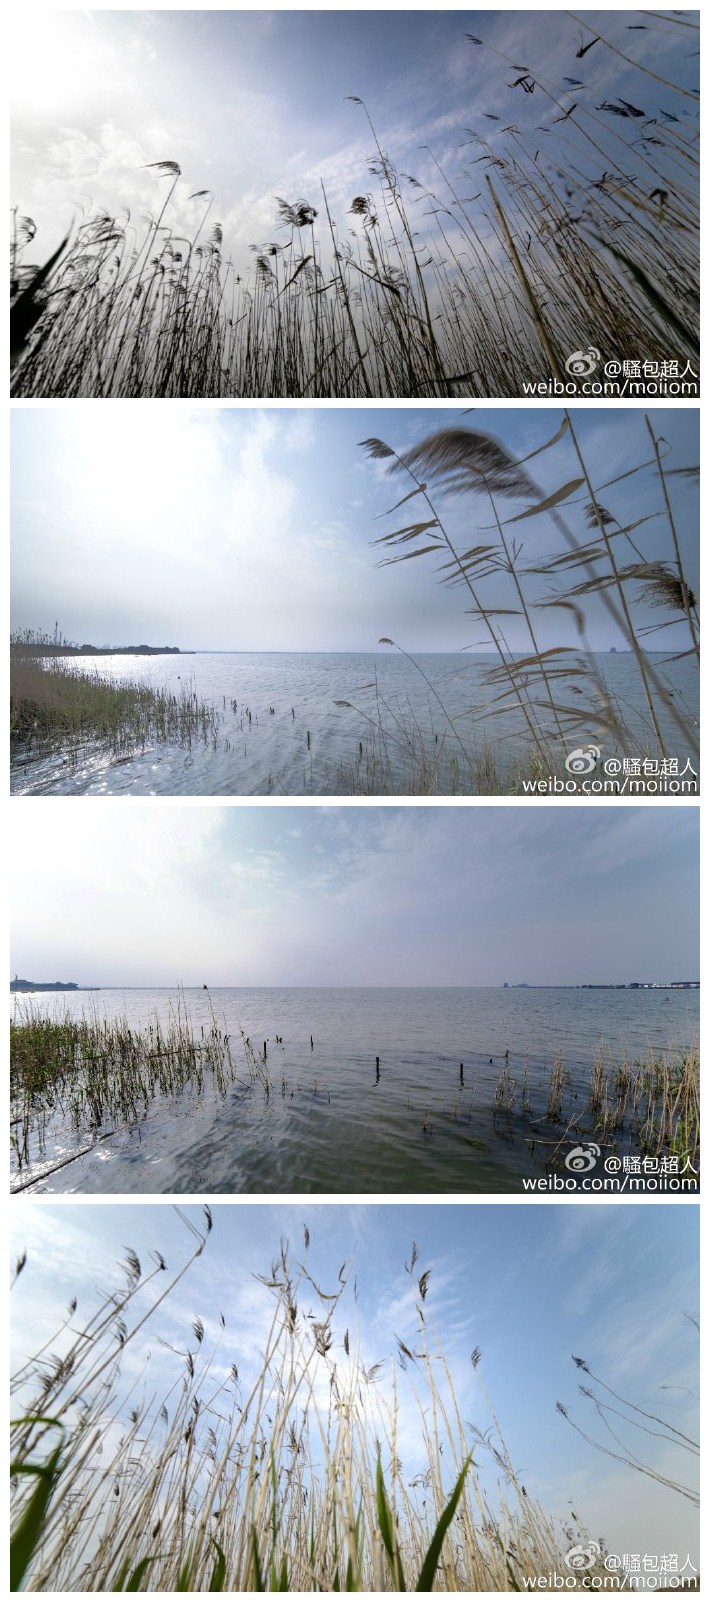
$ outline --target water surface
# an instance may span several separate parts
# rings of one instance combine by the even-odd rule
[[[248,795],[409,794],[418,791],[411,778],[424,762],[433,777],[426,792],[444,795],[472,791],[466,775],[491,760],[505,791],[511,787],[510,773],[531,749],[519,712],[494,713],[501,686],[487,685],[485,675],[498,661],[491,654],[429,654],[412,661],[394,653],[245,653],[150,657],[71,658],[78,670],[97,671],[119,682],[129,678],[172,691],[193,685],[198,697],[216,706],[223,720],[213,741],[192,746],[158,745],[112,761],[97,749],[85,749],[74,764],[61,756],[14,758],[11,773],[11,788],[17,794]],[[612,747],[592,710],[560,753],[555,772],[564,777],[564,755],[576,745],[595,741],[606,754],[654,756],[656,747],[632,655],[609,653],[596,659],[614,702],[633,732],[636,747],[630,753]],[[687,660],[662,667],[677,707],[697,726],[698,698],[696,665]],[[667,714],[661,719],[668,752],[684,761],[692,752]],[[541,718],[543,730],[551,735],[549,715]],[[564,692],[565,701],[576,704],[575,694]]]
[[[185,998],[196,1039],[216,1020],[233,1039],[240,1063],[240,1028],[261,1053],[266,1042],[269,1096],[243,1072],[222,1097],[208,1080],[203,1097],[187,1091],[174,1103],[154,1103],[133,1127],[95,1143],[91,1151],[34,1186],[31,1191],[198,1193],[487,1193],[520,1189],[522,1175],[540,1175],[568,1120],[581,1117],[587,1104],[590,1069],[600,1049],[609,1060],[687,1046],[698,1038],[698,993],[686,991],[444,988],[234,989],[186,991]],[[168,1020],[178,993],[166,990],[111,990],[17,998],[12,1007],[22,1016],[31,1006],[76,1016],[93,1009],[103,1018],[125,1018],[135,1027]],[[31,1174],[40,1173],[92,1142],[54,1120],[42,1156],[35,1151]],[[546,1115],[551,1066],[559,1054],[569,1072],[562,1122],[550,1123]],[[494,1112],[495,1092],[504,1072],[513,1086],[511,1107]]]

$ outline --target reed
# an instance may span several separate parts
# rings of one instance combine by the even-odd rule
[[[117,683],[96,668],[87,670],[73,668],[66,657],[45,657],[27,649],[11,650],[10,693],[11,754],[14,760],[60,752],[74,765],[88,749],[103,751],[116,759],[155,743],[206,744],[215,747],[221,718],[215,708],[199,699],[194,688],[184,684],[178,695],[128,679]]]
[[[265,1055],[262,1060],[241,1030],[241,1058],[234,1058],[231,1034],[219,1023],[209,997],[211,1025],[196,1035],[181,994],[163,1026],[157,1016],[148,1025],[134,1029],[125,1018],[108,1021],[95,1009],[77,1018],[66,1012],[61,1019],[34,1006],[18,1007],[10,1027],[10,1083],[12,1142],[19,1173],[31,1162],[31,1151],[44,1152],[48,1126],[57,1117],[78,1136],[95,1135],[108,1124],[125,1128],[144,1117],[157,1098],[176,1099],[188,1091],[200,1097],[210,1092],[222,1097],[240,1074],[246,1087],[260,1086],[267,1100],[271,1090]]]
[[[639,1436],[654,1437],[692,1460],[700,1456],[700,1445],[664,1415],[641,1406],[609,1385],[603,1377],[593,1372],[584,1358],[573,1355],[572,1360],[578,1372],[583,1373],[591,1383],[579,1383],[579,1392],[594,1414],[594,1423],[604,1427],[602,1440],[592,1436],[570,1414],[569,1407],[558,1401],[556,1405],[557,1411],[577,1434],[597,1452],[678,1495],[698,1507],[700,1498],[696,1489],[664,1474],[648,1456],[648,1441],[639,1440]],[[688,1576],[687,1589],[700,1589],[700,1581],[698,1576]],[[697,1318],[691,1314],[684,1314],[688,1324],[699,1330]]]
[[[207,227],[215,197],[205,188],[183,196],[194,217],[187,239],[169,223],[182,170],[175,159],[152,163],[157,193],[154,216],[143,224],[99,209],[74,223],[57,251],[40,265],[32,261],[34,220],[14,214],[11,255],[13,393],[19,396],[119,396],[349,398],[527,394],[541,380],[560,377],[586,329],[609,361],[680,359],[681,374],[698,352],[698,144],[693,121],[656,114],[648,67],[638,62],[635,102],[613,98],[614,47],[604,43],[604,102],[584,104],[586,92],[524,72],[479,36],[465,35],[461,45],[513,114],[462,130],[461,173],[453,176],[426,145],[421,176],[397,170],[361,97],[349,96],[373,146],[360,191],[340,219],[322,184],[323,215],[309,199],[273,200],[278,241],[254,243],[251,265],[235,262],[219,222]],[[542,131],[524,135],[515,124],[515,101],[535,88],[541,103]],[[678,86],[674,86],[691,118],[699,96]],[[624,94],[628,94],[630,58],[624,53]],[[690,26],[666,17],[667,31]],[[592,74],[600,51],[584,64]],[[570,31],[570,67],[577,69]]]
[[[378,703],[369,765],[361,782],[366,789],[376,776],[389,794],[389,745],[406,750],[424,785],[451,784],[455,793],[514,788],[524,793],[536,776],[558,774],[566,755],[593,736],[599,750],[641,763],[651,757],[672,773],[674,749],[698,757],[697,717],[672,687],[666,670],[688,658],[699,671],[698,601],[686,577],[672,501],[672,476],[697,472],[697,467],[670,466],[649,417],[645,421],[652,445],[621,474],[598,485],[593,480],[571,412],[565,411],[552,437],[520,461],[503,441],[463,425],[440,429],[403,453],[375,436],[361,442],[370,459],[387,463],[386,472],[404,479],[410,489],[382,516],[393,516],[405,502],[417,501],[413,519],[374,539],[381,567],[419,559],[434,563],[440,581],[463,592],[466,615],[483,629],[483,642],[497,660],[481,674],[486,696],[472,701],[464,717],[450,718],[437,695],[436,715],[443,711],[443,741],[432,764],[432,739]],[[590,644],[585,608],[592,597],[618,632],[634,662],[638,704],[628,709],[610,691],[600,659]],[[612,511],[615,488],[632,477],[647,485],[641,515],[629,523]],[[524,753],[515,764],[490,759],[498,720],[514,721]],[[539,614],[553,611],[574,625],[578,645],[542,646]],[[552,450],[561,456],[560,482],[545,494],[531,474],[530,460]],[[517,526],[532,518],[548,528],[551,548],[544,557],[528,557]],[[456,499],[464,497],[475,542],[463,549],[449,528]],[[666,655],[648,651],[657,633],[675,624],[688,636]],[[646,622],[642,604],[660,611],[659,622]],[[507,641],[512,626],[524,642],[515,652]],[[577,476],[569,480],[563,454],[571,455]],[[483,763],[476,755],[477,739],[485,753]]]
[[[301,1261],[283,1240],[260,1285],[271,1308],[260,1353],[243,1361],[239,1331],[231,1332],[215,1307],[185,1322],[181,1340],[172,1321],[163,1348],[175,1372],[160,1390],[143,1384],[148,1345],[161,1338],[161,1310],[168,1297],[184,1299],[190,1269],[206,1248],[213,1217],[208,1208],[185,1261],[171,1274],[158,1251],[145,1270],[134,1250],[126,1250],[121,1283],[75,1325],[73,1300],[55,1338],[20,1366],[13,1379],[15,1418],[12,1434],[12,1585],[34,1591],[394,1591],[507,1591],[557,1567],[570,1539],[522,1485],[496,1421],[465,1425],[448,1361],[428,1315],[429,1270],[415,1269],[416,1244],[407,1271],[420,1334],[411,1348],[394,1336],[389,1361],[367,1365],[345,1322],[351,1266],[344,1262],[332,1286],[318,1286],[308,1268],[309,1231]],[[418,1471],[413,1477],[399,1431],[405,1396],[419,1421]],[[32,1268],[19,1259],[20,1293]]]

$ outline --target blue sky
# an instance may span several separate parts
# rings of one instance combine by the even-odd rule
[[[187,802],[161,806],[106,800],[99,806],[79,807],[74,800],[13,801],[13,924],[11,972],[26,978],[106,985],[499,985],[516,974],[541,984],[695,978],[698,971],[698,809],[681,807],[349,806],[205,806]]]
[[[375,407],[280,407],[198,408],[178,403],[13,409],[12,621],[15,628],[61,629],[68,639],[97,644],[173,644],[185,649],[252,650],[373,650],[385,635],[409,651],[491,648],[485,630],[466,615],[467,593],[441,584],[435,556],[380,569],[373,539],[425,514],[407,508],[389,518],[386,513],[412,486],[410,478],[387,475],[388,462],[370,460],[358,443],[375,435],[402,452],[441,427],[461,427],[491,435],[519,459],[551,440],[563,420],[560,409]],[[653,458],[642,410],[580,408],[573,419],[596,493],[621,524],[647,518],[632,535],[645,560],[673,557],[655,466],[616,483],[609,482]],[[434,489],[434,499],[459,550],[491,539],[492,512],[486,496],[445,497]],[[650,412],[669,470],[698,464],[698,413],[694,408]],[[667,478],[689,584],[697,588],[699,546],[697,492],[694,480],[678,475]],[[544,496],[581,475],[568,433],[528,465]],[[508,531],[523,538],[523,564],[542,561],[565,548],[544,514]],[[571,614],[549,609],[535,613],[540,645],[579,644]],[[625,644],[595,596],[584,602],[590,640],[600,651]],[[495,575],[480,587],[488,606],[518,605],[508,578]],[[684,649],[687,632],[683,623],[646,637],[650,648]],[[582,540],[588,533],[581,490],[564,508],[570,528]],[[530,644],[522,620],[505,617],[506,635],[512,649]],[[636,606],[638,624],[666,622],[669,613]],[[551,593],[546,579],[527,579],[526,592],[539,598]],[[512,518],[522,503],[501,500],[498,515]],[[639,559],[625,547],[623,560]]]
[[[418,1271],[432,1270],[426,1309],[447,1354],[463,1418],[486,1429],[489,1421],[487,1390],[526,1490],[561,1517],[573,1506],[595,1537],[604,1534],[612,1551],[692,1554],[698,1563],[696,1515],[688,1503],[629,1470],[601,1458],[578,1438],[555,1411],[558,1399],[593,1436],[592,1412],[576,1390],[581,1377],[570,1359],[573,1352],[618,1393],[694,1435],[698,1335],[686,1317],[698,1309],[698,1208],[680,1203],[458,1205],[303,1205],[246,1204],[214,1207],[215,1226],[206,1250],[138,1348],[128,1348],[126,1376],[140,1372],[139,1353],[151,1348],[150,1390],[160,1396],[162,1378],[173,1379],[181,1361],[161,1351],[156,1334],[183,1350],[194,1316],[204,1319],[208,1347],[225,1315],[224,1370],[236,1360],[244,1379],[257,1359],[271,1302],[250,1276],[266,1273],[284,1235],[298,1259],[304,1252],[303,1224],[311,1231],[307,1268],[324,1289],[333,1289],[342,1260],[352,1260],[359,1300],[348,1294],[337,1316],[334,1356],[341,1362],[344,1327],[368,1366],[393,1354],[396,1336],[413,1345],[419,1332],[405,1265],[414,1239],[419,1247]],[[29,1258],[12,1298],[12,1335],[16,1361],[32,1353],[57,1327],[72,1293],[78,1296],[77,1328],[102,1292],[122,1283],[117,1265],[130,1245],[145,1262],[152,1248],[162,1251],[172,1272],[188,1256],[192,1238],[169,1205],[46,1203],[13,1208],[13,1258],[26,1248]],[[622,1432],[660,1471],[693,1484],[689,1458],[645,1436]],[[403,1375],[399,1375],[400,1449],[413,1469],[418,1465],[418,1427]],[[473,1372],[469,1355],[476,1345],[483,1351],[480,1368]],[[198,1208],[186,1207],[187,1215],[199,1222]]]
[[[549,172],[565,166],[581,180],[598,179],[613,158],[637,168],[636,125],[597,108],[620,97],[672,129],[663,112],[694,132],[698,104],[666,84],[692,90],[698,81],[697,36],[691,29],[635,12],[582,12],[582,25],[561,11],[303,11],[293,10],[43,11],[39,29],[32,8],[17,8],[13,16],[14,199],[39,224],[38,253],[56,243],[80,208],[104,205],[113,215],[126,205],[135,216],[161,206],[167,181],[146,164],[177,160],[183,171],[172,215],[176,232],[192,235],[199,212],[189,195],[209,187],[217,198],[209,221],[220,221],[240,272],[249,267],[249,247],[273,239],[276,226],[275,196],[321,204],[321,178],[342,236],[351,222],[347,214],[353,196],[374,187],[367,170],[374,143],[361,108],[345,98],[356,95],[367,102],[381,143],[397,166],[424,184],[439,183],[433,158],[470,193],[480,168],[465,165],[482,147],[470,143],[470,131],[489,140],[494,156],[511,122],[537,146],[550,144]],[[590,42],[596,24],[609,42],[668,82],[662,86],[598,42],[578,60],[579,44]],[[575,102],[580,125],[597,141],[598,153],[581,144],[573,123],[553,124]],[[509,87],[517,77],[513,62],[535,75],[536,93]],[[480,48],[469,43],[468,33],[484,40]],[[410,191],[415,218],[418,192]]]

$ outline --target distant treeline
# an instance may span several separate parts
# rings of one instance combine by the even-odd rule
[[[132,646],[96,646],[88,643],[80,644],[12,637],[11,642],[11,650],[19,653],[30,650],[36,654],[60,657],[67,656],[87,656],[124,655],[133,656],[175,654],[195,654],[181,652],[179,647],[142,645]]]

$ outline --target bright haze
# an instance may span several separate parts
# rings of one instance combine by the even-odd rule
[[[539,451],[527,468],[543,498],[581,477],[569,430],[545,450],[565,421],[560,409],[429,408],[279,407],[202,408],[165,402],[127,406],[120,401],[91,406],[13,409],[12,622],[15,629],[59,630],[71,641],[96,645],[170,645],[199,650],[373,651],[385,635],[409,652],[491,649],[488,633],[468,615],[469,593],[442,583],[437,554],[380,568],[376,538],[429,514],[406,507],[386,515],[412,488],[413,479],[386,460],[370,460],[359,442],[375,437],[402,453],[446,426],[492,435],[517,460]],[[653,447],[641,410],[576,408],[573,421],[593,486],[605,510],[633,533],[634,550],[623,543],[623,561],[666,562],[673,551]],[[649,414],[664,464],[686,579],[697,594],[699,538],[697,498],[698,412],[656,408]],[[446,495],[428,486],[447,531],[459,552],[499,538],[486,494]],[[524,581],[526,592],[548,602],[555,590],[544,563],[567,547],[544,513],[512,526],[524,568],[542,566],[542,575]],[[651,608],[637,594],[629,589],[637,627],[663,628],[644,637],[649,649],[685,650],[687,627],[682,614]],[[540,646],[580,645],[572,609],[544,606],[534,614]],[[588,639],[595,650],[624,649],[626,641],[594,593],[583,600]],[[589,540],[588,493],[583,485],[562,507],[570,529],[582,544]],[[495,572],[484,584],[488,606],[520,609],[509,575]],[[505,634],[510,650],[529,648],[524,618],[505,614]],[[497,497],[496,514],[504,520],[520,514],[526,503]]]
[[[626,100],[639,114],[694,133],[697,103],[670,85],[693,92],[698,79],[697,33],[647,12],[582,12],[580,21],[561,11],[138,10],[43,11],[40,27],[31,8],[15,7],[13,16],[14,200],[38,225],[39,258],[62,238],[73,219],[97,207],[140,224],[145,213],[157,214],[172,180],[150,163],[177,162],[183,172],[170,210],[174,232],[191,240],[209,205],[207,224],[223,226],[225,249],[242,275],[250,268],[250,247],[282,241],[275,197],[308,200],[325,220],[321,181],[340,234],[347,236],[352,199],[377,187],[370,171],[375,142],[363,108],[347,97],[366,101],[380,144],[397,168],[424,188],[408,187],[407,204],[419,205],[425,227],[430,206],[423,190],[439,185],[439,165],[459,178],[463,166],[465,198],[480,187],[480,138],[488,139],[492,155],[509,124],[536,141],[553,179],[557,169],[576,170],[583,183],[603,176],[581,151],[573,121],[615,139],[621,117],[598,108]],[[534,76],[537,92],[528,89],[518,65]],[[631,61],[657,75],[642,75]]]
[[[50,802],[14,800],[12,973],[26,979],[106,986],[435,985],[568,984],[696,979],[698,967],[698,825],[696,808],[674,807],[364,806],[231,806],[131,804],[108,800],[93,806],[56,798]]]

